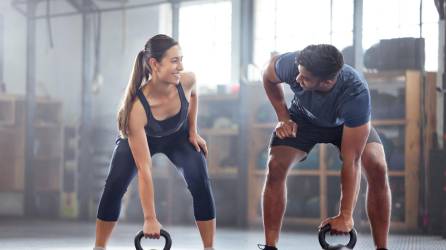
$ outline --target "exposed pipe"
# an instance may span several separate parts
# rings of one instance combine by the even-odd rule
[[[25,163],[24,202],[25,216],[33,216],[36,210],[35,189],[33,181],[34,143],[35,139],[34,128],[35,109],[36,103],[35,99],[36,89],[36,21],[33,17],[36,11],[37,5],[36,1],[28,1],[27,6],[27,19],[26,60],[26,96],[25,103],[26,107],[25,111],[26,115],[26,123],[25,158]]]
[[[55,13],[49,16],[52,18],[63,17],[79,15],[80,14],[85,13],[110,12],[125,10],[142,8],[147,7],[151,7],[156,6],[167,3],[169,3],[172,1],[164,0],[160,0],[160,1],[148,3],[138,4],[129,5],[125,5],[117,7],[113,7],[98,9],[100,8],[94,9],[85,9],[81,11],[72,11],[60,13]],[[22,1],[14,1],[13,4],[14,8],[19,12],[26,16],[26,12],[19,8],[19,5],[24,2]],[[38,19],[48,18],[47,17],[47,15],[37,15],[33,18]],[[184,2],[197,1],[195,0],[184,0],[180,1],[177,2]]]
[[[0,92],[4,92],[3,89],[4,87],[5,89],[4,82],[4,41],[4,21],[3,16],[4,15],[0,14],[0,83],[1,87]]]
[[[51,19],[50,14],[50,0],[46,0],[46,13],[47,29],[49,38],[50,48],[52,49],[54,46],[53,38],[52,33]]]

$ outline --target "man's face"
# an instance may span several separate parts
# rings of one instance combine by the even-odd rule
[[[305,91],[319,90],[322,85],[322,80],[315,76],[310,72],[303,66],[302,65],[298,65],[299,74],[296,78],[296,80]]]

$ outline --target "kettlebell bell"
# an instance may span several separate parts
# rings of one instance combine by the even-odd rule
[[[330,232],[331,228],[330,224],[327,224],[319,230],[319,235],[318,235],[320,246],[321,244],[322,249],[327,250],[348,250],[353,249],[356,244],[357,240],[357,233],[355,229],[354,228],[349,232],[350,238],[349,242],[345,245],[340,244],[333,246],[327,243],[325,239],[326,233]]]

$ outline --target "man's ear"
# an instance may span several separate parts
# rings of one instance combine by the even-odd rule
[[[322,85],[326,87],[331,86],[337,81],[334,79],[328,79],[330,80],[326,80],[322,81]]]

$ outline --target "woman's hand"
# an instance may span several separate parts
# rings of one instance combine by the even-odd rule
[[[194,146],[198,153],[199,152],[202,150],[203,150],[204,155],[207,156],[208,151],[207,147],[206,142],[197,132],[190,132],[189,135],[189,139],[190,143]]]
[[[151,239],[159,239],[160,237],[160,231],[162,226],[161,225],[156,218],[152,219],[145,219],[144,222],[143,229],[144,235],[147,239],[147,237]]]

